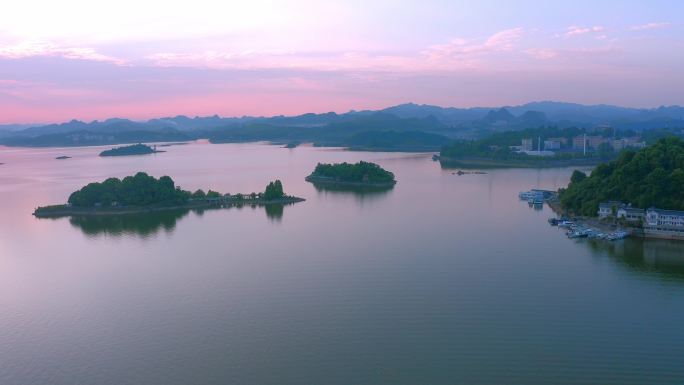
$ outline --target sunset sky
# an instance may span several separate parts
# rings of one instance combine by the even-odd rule
[[[124,0],[105,2],[86,0],[39,1],[25,0],[4,3],[0,15],[0,123],[32,123],[124,117],[137,119],[184,114],[228,116],[290,114],[377,108],[408,102],[464,107],[519,104],[537,100],[554,100],[592,104],[601,103],[640,107],[684,104],[684,1],[429,1],[261,1],[140,1]]]

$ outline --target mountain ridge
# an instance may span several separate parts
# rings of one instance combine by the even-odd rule
[[[655,108],[634,108],[609,105],[593,105],[548,101],[538,101],[516,106],[459,108],[410,103],[400,104],[382,109],[344,112],[307,113],[291,116],[282,115],[267,117],[260,116],[222,117],[218,115],[189,117],[181,115],[137,121],[118,117],[88,122],[73,119],[68,122],[27,127],[7,126],[14,128],[0,131],[0,144],[12,146],[69,146],[130,143],[148,141],[174,141],[206,138],[215,143],[224,142],[268,141],[279,143],[310,141],[321,145],[345,146],[361,140],[376,144],[381,138],[385,143],[398,146],[420,139],[431,145],[456,138],[475,138],[495,132],[541,127],[580,128],[612,127],[619,130],[644,131],[654,129],[684,128],[684,106],[662,106]],[[363,131],[376,133],[362,135]]]

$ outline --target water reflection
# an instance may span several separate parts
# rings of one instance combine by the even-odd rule
[[[654,272],[665,278],[671,279],[684,280],[684,255],[682,252],[682,243],[677,241],[635,238],[617,242],[593,241],[586,242],[595,253],[603,255],[608,255],[620,265],[639,272]]]
[[[352,186],[334,185],[313,183],[314,187],[319,194],[344,195],[352,195],[360,201],[362,201],[380,198],[388,194],[393,188],[393,186],[386,187],[372,186]]]
[[[282,220],[284,209],[285,204],[269,204],[264,206],[265,211],[268,218],[274,221],[279,222]]]
[[[173,233],[178,222],[191,212],[195,215],[201,217],[207,211],[234,209],[240,210],[247,206],[255,210],[263,208],[268,219],[277,222],[282,222],[285,204],[270,204],[265,206],[251,205],[235,205],[227,207],[211,207],[199,209],[184,209],[168,210],[150,213],[91,216],[73,216],[68,219],[72,226],[79,229],[85,234],[90,237],[106,236],[113,237],[118,237],[134,235],[143,238],[153,237],[162,232],[169,234]]]
[[[442,170],[454,170],[461,169],[468,170],[491,169],[504,169],[513,167],[515,166],[508,166],[504,163],[493,161],[484,160],[471,162],[467,161],[451,160],[444,160],[440,159],[438,162]]]
[[[153,236],[162,231],[171,234],[174,230],[178,220],[188,215],[190,211],[189,209],[179,209],[150,213],[115,215],[89,216],[74,216],[70,217],[69,221],[72,226],[78,228],[85,234],[89,236],[112,236],[117,237],[127,235],[135,235],[145,238]]]

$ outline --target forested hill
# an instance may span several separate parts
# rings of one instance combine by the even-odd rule
[[[87,122],[75,120],[65,123],[28,127],[20,125],[0,126],[0,144],[15,146],[76,146],[166,141],[181,141],[207,138],[214,142],[270,141],[286,143],[294,141],[315,143],[323,145],[403,150],[418,149],[439,149],[444,143],[457,138],[482,138],[497,132],[522,130],[541,127],[578,128],[593,128],[606,125],[618,130],[631,130],[642,133],[657,129],[680,129],[684,127],[684,107],[673,106],[650,109],[637,109],[603,105],[587,106],[576,104],[552,102],[536,102],[518,106],[459,108],[412,104],[403,104],[380,110],[351,111],[339,114],[334,112],[291,116],[253,117],[221,117],[217,116],[195,117],[180,116],[138,121],[117,118]]]
[[[597,166],[588,177],[580,171],[574,172],[570,183],[566,189],[561,189],[560,196],[562,206],[577,214],[588,215],[596,215],[599,203],[611,200],[622,201],[641,208],[656,207],[666,209],[684,210],[684,141],[674,137],[659,139],[655,144],[638,151],[625,151],[614,161]]]

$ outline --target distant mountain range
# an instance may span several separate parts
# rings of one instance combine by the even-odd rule
[[[74,120],[64,123],[38,126],[14,125],[0,126],[0,144],[15,146],[78,146],[160,141],[179,141],[206,138],[213,142],[239,142],[264,140],[282,143],[307,141],[322,145],[404,150],[434,149],[456,138],[480,137],[492,132],[549,126],[590,128],[605,125],[618,129],[639,131],[663,128],[684,128],[684,107],[672,106],[649,109],[641,109],[604,105],[586,105],[546,101],[496,108],[464,108],[442,107],[409,103],[374,111],[355,111],[339,114],[333,112],[318,114],[311,113],[295,116],[251,117],[225,117],[213,116],[192,118],[184,116],[169,117],[140,121],[116,118],[100,121],[85,122]]]

